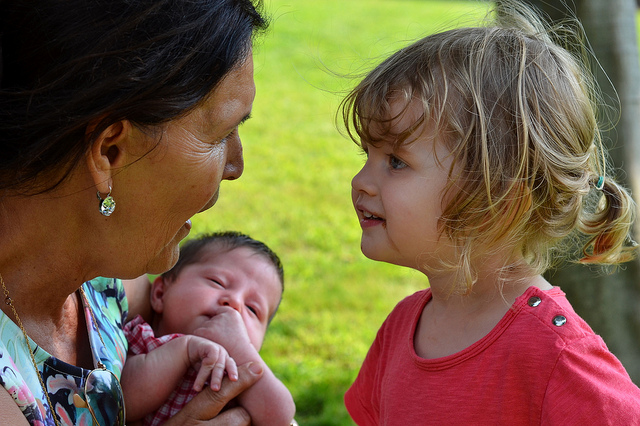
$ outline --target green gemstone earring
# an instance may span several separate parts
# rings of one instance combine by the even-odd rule
[[[97,196],[100,202],[100,213],[105,216],[110,216],[115,209],[116,204],[115,201],[111,195],[112,188],[113,187],[109,186],[109,192],[105,199],[102,199],[98,190],[97,192]]]

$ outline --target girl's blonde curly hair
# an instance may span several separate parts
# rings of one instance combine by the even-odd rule
[[[449,200],[439,220],[440,232],[459,248],[459,259],[453,264],[442,264],[443,269],[457,272],[462,292],[469,291],[475,280],[474,259],[506,249],[510,250],[504,269],[513,268],[512,259],[524,259],[530,272],[541,273],[550,267],[553,253],[567,237],[584,236],[581,263],[614,265],[631,259],[634,248],[626,244],[636,207],[627,190],[615,182],[606,162],[596,115],[599,93],[588,64],[582,32],[577,22],[550,28],[529,9],[515,2],[503,1],[491,24],[483,27],[455,29],[426,37],[395,53],[370,72],[344,100],[339,110],[349,135],[358,145],[376,144],[382,127],[397,145],[415,140],[415,131],[425,122],[435,130],[439,141],[447,146],[454,159],[443,199]],[[405,129],[392,129],[391,123],[401,114],[390,117],[390,101],[403,100],[406,108],[420,101],[425,111],[417,121]],[[559,45],[571,39],[571,49]]]

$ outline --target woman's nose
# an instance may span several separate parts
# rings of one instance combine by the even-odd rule
[[[227,142],[227,162],[226,162],[223,174],[223,179],[232,180],[239,178],[242,174],[244,169],[243,149],[240,137],[236,133],[235,137],[231,138]]]

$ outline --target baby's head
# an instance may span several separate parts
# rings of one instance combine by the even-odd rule
[[[212,316],[213,312],[221,306],[230,306],[239,312],[247,329],[251,342],[256,349],[260,349],[269,323],[277,311],[284,288],[284,275],[282,263],[277,255],[263,243],[239,232],[222,232],[202,236],[188,241],[181,248],[179,260],[173,268],[154,280],[151,293],[151,303],[155,313],[153,325],[157,335],[176,333],[190,334]]]
[[[586,196],[604,175],[605,204],[621,206],[614,215],[628,215],[631,201],[606,173],[595,109],[596,86],[584,60],[555,43],[566,34],[552,34],[531,11],[515,2],[503,2],[507,8],[496,14],[496,22],[486,27],[456,29],[426,37],[395,53],[368,74],[343,102],[341,112],[349,136],[364,149],[391,140],[394,146],[413,143],[417,130],[426,128],[447,157],[448,184],[441,193],[442,213],[438,220],[439,235],[454,245],[458,253],[453,262],[442,262],[440,270],[459,271],[459,283],[468,289],[475,279],[474,263],[485,256],[501,253],[504,271],[520,266],[531,273],[539,273],[548,268],[551,248],[576,229],[592,235],[604,227],[603,207],[585,205]],[[585,261],[618,260],[620,238],[589,241]],[[407,122],[406,117],[413,115],[418,119]],[[416,104],[422,113],[415,114]]]

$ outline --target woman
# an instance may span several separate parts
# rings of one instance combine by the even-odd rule
[[[128,309],[121,281],[94,277],[132,278],[169,269],[178,259],[178,244],[190,231],[189,217],[214,205],[221,180],[238,178],[243,170],[242,148],[237,128],[249,115],[255,93],[251,48],[253,34],[267,27],[256,0],[110,0],[24,1],[4,0],[0,3],[1,65],[0,112],[0,283],[6,299],[0,311],[0,385],[0,417],[6,424],[123,424],[124,414],[117,381],[127,351],[121,328]],[[225,382],[220,393],[205,391],[171,420],[174,424],[197,424],[215,417],[225,402],[258,379],[261,369],[241,366],[239,382]],[[248,424],[247,414],[239,410],[229,410],[207,424]]]

